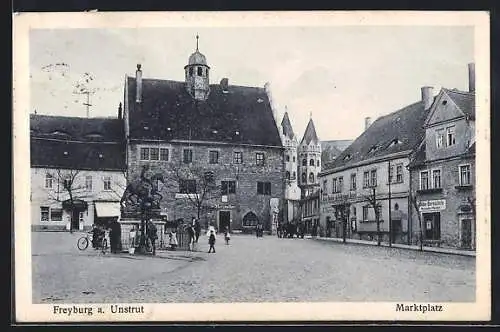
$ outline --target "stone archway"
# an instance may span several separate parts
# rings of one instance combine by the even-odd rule
[[[251,211],[247,213],[246,213],[243,218],[243,226],[256,226],[259,221],[259,219],[255,213]]]

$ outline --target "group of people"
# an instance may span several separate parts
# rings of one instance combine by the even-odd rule
[[[208,237],[209,249],[208,253],[212,253],[211,252],[215,253],[215,242],[216,244],[215,228],[212,226],[210,226],[208,232]],[[229,246],[230,238],[231,238],[230,231],[228,226],[227,225],[224,229],[224,236],[225,244]]]
[[[103,241],[106,236],[106,231],[108,231],[109,237],[109,242],[111,253],[118,253],[122,250],[121,243],[121,224],[115,219],[107,225],[100,224],[98,225],[94,224],[92,228],[92,247],[97,250],[98,249],[106,249],[102,248],[104,243]]]
[[[122,248],[121,243],[121,225],[116,219],[107,225],[94,225],[92,232],[92,244],[95,249],[99,249],[102,245],[108,229],[110,247],[112,253],[116,253],[120,252]],[[146,248],[151,251],[154,256],[156,253],[156,242],[158,238],[158,232],[156,226],[150,218],[145,225],[145,234]],[[192,217],[192,220],[185,229],[188,236],[188,240],[189,250],[194,250],[195,244],[198,243],[201,232],[201,224],[197,218]],[[141,243],[141,230],[139,225],[133,225],[129,234],[130,247],[135,248],[139,247]],[[215,253],[216,231],[213,226],[209,226],[207,234],[209,247],[209,253]],[[175,250],[179,245],[179,240],[177,234],[177,227],[173,227],[169,233],[169,245],[171,250]],[[225,244],[229,246],[231,235],[228,225],[223,229]],[[262,236],[263,228],[261,224],[261,228],[258,232],[258,236]]]
[[[277,229],[277,236],[280,238],[292,238],[297,235],[297,238],[304,238],[305,232],[305,227],[302,223],[296,224],[288,222],[283,224],[278,224]]]

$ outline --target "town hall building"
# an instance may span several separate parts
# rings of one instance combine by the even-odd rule
[[[195,52],[190,55],[184,68],[185,81],[177,81],[160,78],[143,78],[143,68],[138,64],[135,77],[125,76],[123,124],[127,143],[126,158],[128,183],[137,180],[146,165],[150,174],[155,174],[163,179],[157,183],[160,196],[161,213],[167,215],[167,219],[190,221],[192,217],[199,217],[202,227],[213,225],[220,231],[227,227],[231,230],[252,230],[260,222],[269,231],[276,227],[279,211],[283,208],[284,174],[283,147],[271,104],[268,88],[232,85],[226,77],[217,84],[210,84],[210,67],[205,57],[197,47]]]

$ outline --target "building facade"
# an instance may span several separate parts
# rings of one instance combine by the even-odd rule
[[[170,220],[189,220],[193,217],[199,217],[203,226],[214,225],[220,232],[227,227],[231,230],[253,230],[257,223],[262,223],[267,231],[275,228],[279,211],[283,207],[284,187],[284,170],[283,147],[269,98],[269,91],[265,88],[230,85],[226,77],[218,84],[210,84],[209,79],[210,70],[205,57],[198,49],[189,57],[185,70],[185,82],[160,79],[143,79],[141,66],[137,69],[135,77],[125,77],[124,128],[127,139],[126,159],[128,168],[128,183],[135,181],[146,165],[149,172],[163,178],[158,183],[158,190],[162,197],[160,204]]]
[[[31,204],[32,230],[81,230],[90,228],[94,223],[106,223],[120,215],[119,202],[126,183],[125,178],[125,160],[122,128],[120,119],[96,118],[82,118],[36,115],[30,115],[31,138],[30,146],[31,164]]]
[[[324,169],[319,175],[321,190],[320,222],[326,233],[332,236],[374,240],[380,234],[384,241],[388,241],[390,236],[393,243],[408,243],[410,231],[409,210],[408,200],[410,191],[410,174],[408,170],[410,158],[424,137],[424,131],[422,127],[434,99],[431,88],[426,87],[422,89],[422,100],[378,119],[369,125],[363,133],[330,164],[328,169]]]
[[[412,195],[415,199],[416,205],[412,211],[413,229],[413,242],[417,243],[421,235],[425,244],[435,244],[453,248],[472,249],[476,248],[475,237],[476,233],[475,210],[475,100],[474,83],[469,82],[470,91],[466,92],[455,90],[441,89],[425,123],[425,138],[410,166],[412,178]],[[472,63],[468,70],[473,71]],[[475,75],[470,73],[469,78]]]

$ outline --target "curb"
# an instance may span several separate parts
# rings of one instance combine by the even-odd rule
[[[348,239],[345,244],[356,245],[374,246],[377,247],[392,248],[399,249],[417,251],[425,252],[429,252],[441,254],[455,255],[467,257],[476,257],[476,251],[463,251],[451,249],[441,249],[430,247],[424,247],[422,251],[418,248],[411,247],[406,245],[394,244],[390,247],[387,243],[382,243],[378,247],[377,242],[357,240]],[[329,241],[342,244],[343,243],[342,239],[332,238],[316,237],[318,238],[310,238],[314,240],[325,241]]]

